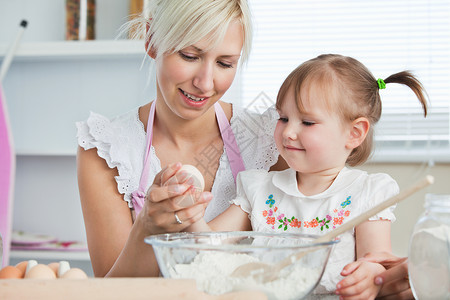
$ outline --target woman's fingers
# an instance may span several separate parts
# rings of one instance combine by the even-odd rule
[[[387,270],[381,273],[375,277],[374,282],[377,285],[381,285],[382,287],[378,296],[382,299],[414,299],[409,283],[408,274],[407,257],[398,257],[386,252],[375,252],[367,255],[362,259],[369,261],[377,262],[383,265]]]
[[[394,294],[383,296],[379,295],[377,298],[377,299],[382,300],[413,300],[415,299],[410,288],[407,288],[409,289],[403,291],[394,293]]]
[[[184,228],[192,224],[202,217],[203,217],[204,213],[204,206],[200,204],[198,204],[187,208],[185,208],[181,210],[174,212],[178,217],[178,219],[182,222],[183,228]]]
[[[192,175],[187,172],[183,170],[182,169],[179,173],[178,170],[176,173],[169,177],[167,179],[163,184],[164,185],[174,185],[184,183],[190,184],[191,185],[195,183],[194,178],[192,178]],[[172,173],[168,173],[169,176]]]
[[[379,263],[386,267],[387,268],[391,268],[389,267],[394,266],[406,260],[406,257],[402,258],[394,255],[388,252],[372,252],[374,253],[369,253],[364,256],[365,257],[358,259],[360,260],[364,260]]]
[[[395,280],[397,281],[386,282],[383,286],[383,288],[378,295],[381,299],[414,299],[411,291],[410,286],[407,280]]]
[[[391,296],[397,299],[413,299],[412,290],[411,292],[408,276],[408,268],[406,258],[403,258],[399,264],[389,269],[375,277],[374,282],[378,285],[382,285],[382,289],[380,292],[379,296],[387,299]]]
[[[153,184],[160,186],[162,185],[179,170],[182,166],[181,162],[178,162],[170,164],[164,168],[156,175],[154,179]]]
[[[164,186],[160,186],[156,184],[154,184],[147,190],[146,200],[152,203],[158,203],[175,197],[179,196],[183,194],[191,188],[191,186],[187,184],[181,184]]]
[[[375,283],[379,285],[381,285],[388,282],[395,281],[401,279],[405,279],[405,281],[408,277],[408,268],[407,264],[406,259],[400,261],[400,263],[395,266],[394,266],[380,274],[375,278]]]

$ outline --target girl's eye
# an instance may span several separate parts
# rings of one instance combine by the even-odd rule
[[[315,124],[314,122],[308,121],[302,121],[302,124],[306,126],[311,126]]]
[[[230,64],[220,61],[217,61],[217,62],[221,67],[226,68],[232,68],[233,66],[234,65]]]
[[[197,57],[196,56],[192,56],[184,53],[183,52],[179,52],[179,55],[185,60],[189,61],[193,61],[197,59]]]
[[[279,121],[283,123],[287,123],[288,122],[288,118],[281,117],[280,116]]]

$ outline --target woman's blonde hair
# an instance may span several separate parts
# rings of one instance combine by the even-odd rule
[[[344,122],[353,121],[360,117],[366,117],[370,123],[369,131],[364,141],[357,148],[353,149],[346,162],[349,166],[356,166],[365,162],[371,156],[373,145],[373,127],[381,118],[382,106],[379,89],[384,88],[364,65],[354,58],[333,54],[321,55],[302,64],[292,71],[284,81],[277,96],[276,108],[280,109],[285,99],[286,94],[293,88],[296,103],[300,112],[304,111],[303,103],[305,99],[301,99],[300,93],[301,89],[312,89],[319,90],[326,103],[328,109],[336,111]],[[426,91],[418,79],[410,71],[403,71],[392,75],[380,81],[386,83],[399,83],[407,86],[415,93],[423,108],[425,117],[427,113]]]
[[[250,52],[252,40],[252,27],[250,11],[247,0],[148,0],[145,6],[145,10],[142,15],[134,19],[128,23],[128,28],[140,28],[135,31],[135,37],[142,38],[142,32],[145,32],[145,39],[148,43],[148,49],[153,49],[157,56],[168,53],[173,53],[192,45],[205,38],[209,39],[211,49],[222,41],[227,31],[229,24],[234,21],[238,21],[242,26],[244,37],[244,41],[241,56],[241,63],[246,62]]]

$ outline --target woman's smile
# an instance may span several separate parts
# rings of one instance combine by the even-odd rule
[[[188,93],[185,91],[181,89],[179,89],[181,95],[185,103],[189,106],[198,108],[199,107],[203,107],[207,103],[210,98],[211,97],[200,97],[197,95],[195,95]]]

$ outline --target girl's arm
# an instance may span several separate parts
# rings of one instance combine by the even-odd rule
[[[145,237],[152,234],[180,231],[202,217],[203,213],[203,205],[210,200],[205,198],[206,192],[201,198],[199,204],[188,208],[181,208],[176,206],[178,195],[183,194],[190,186],[182,184],[165,186],[161,186],[161,179],[163,183],[178,170],[175,164],[168,167],[157,175],[154,183],[147,194],[147,198],[141,212],[133,223],[131,212],[126,201],[118,191],[116,182],[114,177],[118,175],[117,169],[110,169],[105,160],[98,156],[96,149],[85,150],[79,147],[77,157],[78,183],[90,257],[95,277],[112,276],[128,277],[133,276],[159,276],[159,269],[151,247],[144,242]],[[174,216],[174,210],[184,217],[183,224],[176,223]]]
[[[336,294],[340,295],[345,299],[375,299],[380,290],[380,286],[374,284],[374,278],[386,270],[381,264],[367,261],[362,259],[346,265],[340,275],[347,276],[337,284]],[[391,252],[391,247],[390,232],[391,222],[386,220],[380,220],[376,221],[366,221],[355,228],[356,252],[357,259],[362,258],[370,252]]]
[[[252,230],[250,220],[247,213],[242,210],[239,206],[232,204],[228,209],[208,223],[205,222],[203,218],[190,226],[185,230],[188,231],[198,232],[205,231],[248,231]]]

